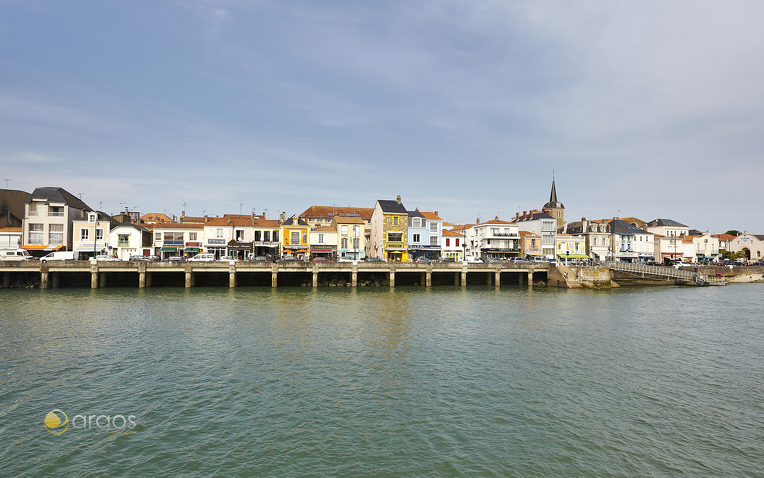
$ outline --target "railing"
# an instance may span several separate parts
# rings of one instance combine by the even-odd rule
[[[711,281],[707,275],[691,271],[676,269],[673,267],[647,265],[638,263],[618,262],[605,261],[600,264],[608,267],[612,270],[623,272],[652,275],[662,277],[679,280],[693,281],[701,283]]]

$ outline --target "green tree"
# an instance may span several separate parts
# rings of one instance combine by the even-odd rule
[[[739,231],[735,230],[730,230],[726,231],[726,235],[727,234],[734,236],[737,236]]]

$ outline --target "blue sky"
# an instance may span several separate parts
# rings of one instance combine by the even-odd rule
[[[61,186],[110,213],[126,206],[145,212],[180,214],[185,202],[187,215],[269,211],[268,215],[300,213],[312,204],[372,207],[376,199],[391,199],[400,193],[408,209],[435,210],[451,222],[510,217],[518,211],[540,208],[548,199],[553,170],[568,219],[634,216],[647,220],[665,216],[713,233],[736,228],[764,234],[764,218],[760,212],[764,141],[764,3],[753,1],[582,1],[283,2],[227,0],[46,2],[5,0],[0,6],[0,178],[11,178],[10,188],[30,191],[39,186]]]

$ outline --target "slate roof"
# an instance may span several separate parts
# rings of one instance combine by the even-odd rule
[[[413,211],[407,211],[407,213],[410,218],[413,217],[419,217],[425,219],[426,217],[420,212],[415,210]]]
[[[340,217],[359,217],[368,221],[372,216],[374,208],[347,207],[327,206],[311,206],[298,216],[303,217],[311,218],[316,217],[325,218]]]
[[[657,227],[661,226],[668,227],[689,227],[676,221],[670,219],[666,219],[658,218],[648,223],[648,227]]]
[[[636,227],[631,224],[619,219],[616,220],[611,220],[608,225],[608,232],[613,233],[613,231],[617,234],[627,235],[642,234],[642,235],[647,234],[653,235],[654,234]]]
[[[555,182],[553,178],[551,193],[549,202],[544,205],[545,208],[560,208],[564,209],[564,205],[558,201],[557,196]]]
[[[532,218],[530,213],[526,217],[525,219],[521,216],[514,221],[515,223],[528,221],[540,219],[554,219],[553,217],[546,213],[542,212],[537,212],[533,211]]]
[[[4,189],[0,191],[0,227],[21,227],[25,214],[25,205],[28,201],[31,195],[25,191]]]
[[[390,213],[406,215],[408,213],[405,207],[402,203],[398,203],[397,200],[377,200],[377,202],[381,208],[384,213]]]
[[[70,207],[90,211],[93,210],[77,197],[60,187],[43,187],[35,189],[27,201],[27,205],[34,199],[42,199],[46,200],[46,204],[52,203],[64,203]]]
[[[293,221],[292,219],[297,216],[292,215],[294,216],[292,216],[288,218],[280,225],[284,226],[291,226],[293,225]],[[304,220],[298,217],[297,225],[300,226],[309,226]]]

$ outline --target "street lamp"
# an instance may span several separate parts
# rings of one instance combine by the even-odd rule
[[[96,253],[97,237],[97,226],[99,225],[98,214],[99,213],[95,213],[95,220],[93,233],[94,247],[94,253],[93,258],[95,261],[96,257]]]

